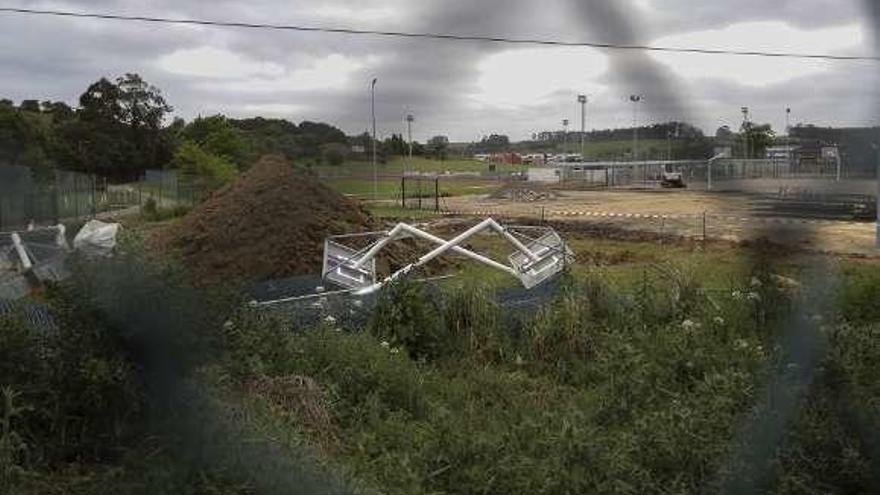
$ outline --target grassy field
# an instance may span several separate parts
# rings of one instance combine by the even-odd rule
[[[413,157],[412,161],[403,157],[395,157],[385,164],[379,164],[377,168],[380,175],[394,175],[399,176],[406,172],[417,172],[434,174],[459,173],[465,172],[470,173],[492,174],[489,169],[488,164],[477,160],[463,159],[438,160],[420,157]],[[325,165],[312,167],[317,173],[328,176],[341,176],[352,175],[367,176],[372,174],[372,167],[370,162],[351,162],[338,166]]]
[[[458,196],[485,193],[497,189],[501,184],[495,179],[460,179],[440,178],[440,196]],[[357,178],[347,177],[335,179],[323,179],[323,182],[344,194],[365,199],[372,199],[374,194],[374,186],[371,178]],[[399,178],[391,179],[384,178],[377,181],[378,199],[399,199],[401,195],[401,182]],[[434,184],[432,180],[426,180],[422,182],[423,192],[423,197],[431,196],[426,202],[433,202]],[[408,197],[417,193],[417,186],[414,179],[407,181]]]

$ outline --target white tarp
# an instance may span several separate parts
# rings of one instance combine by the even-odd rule
[[[104,256],[109,256],[116,245],[116,238],[120,225],[117,223],[107,223],[96,220],[91,220],[83,226],[74,239],[74,249],[87,255]]]

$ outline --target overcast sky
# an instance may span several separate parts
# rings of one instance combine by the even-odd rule
[[[538,131],[560,129],[562,118],[570,118],[573,130],[580,127],[579,91],[589,94],[587,129],[630,126],[634,116],[629,94],[644,94],[639,123],[687,119],[712,134],[719,125],[739,126],[741,106],[750,106],[755,121],[772,123],[777,130],[784,128],[785,107],[792,107],[792,121],[824,125],[872,125],[878,123],[878,64],[870,62],[811,61],[689,54],[614,52],[588,48],[562,48],[185,26],[0,14],[0,95],[17,101],[27,98],[62,100],[72,103],[93,80],[135,71],[162,90],[178,115],[187,119],[220,112],[230,116],[261,116],[330,122],[351,134],[365,131],[370,125],[369,82],[378,77],[376,101],[379,135],[401,132],[406,111],[415,114],[414,138],[422,140],[438,133],[456,141],[469,141],[490,133],[503,133],[520,140]],[[698,0],[276,0],[32,1],[0,0],[3,6],[219,20],[533,38],[707,48],[874,55],[876,20],[869,16],[870,0],[740,0],[733,2]]]

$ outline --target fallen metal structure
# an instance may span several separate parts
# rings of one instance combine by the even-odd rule
[[[447,253],[454,253],[504,272],[518,279],[526,289],[530,289],[546,281],[563,270],[566,265],[574,262],[574,255],[556,231],[549,227],[527,226],[503,226],[489,217],[448,241],[406,223],[399,223],[389,231],[328,237],[325,242],[322,276],[324,280],[349,290],[356,295],[365,295],[375,292],[387,284],[399,279],[436,258]],[[376,268],[376,258],[383,249],[395,240],[414,237],[436,244],[436,248],[378,282]],[[496,261],[486,256],[462,247],[463,243],[475,235],[485,231],[494,231],[512,244],[515,250],[508,258],[507,264]],[[365,247],[359,249],[346,244],[355,238],[377,238]]]
[[[17,299],[25,296],[42,281],[59,281],[69,276],[63,262],[69,250],[65,235],[65,226],[60,224],[56,226],[36,228],[32,226],[26,230],[10,232],[0,232],[0,299]]]

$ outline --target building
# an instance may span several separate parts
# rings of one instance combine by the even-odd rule
[[[773,160],[785,160],[787,161],[792,159],[794,155],[795,151],[799,147],[790,145],[783,145],[779,146],[773,146],[766,148],[766,158]]]

